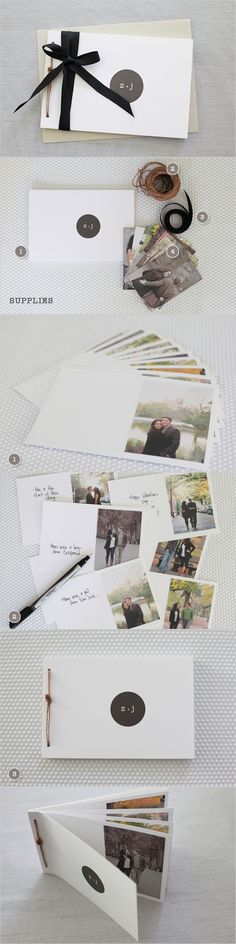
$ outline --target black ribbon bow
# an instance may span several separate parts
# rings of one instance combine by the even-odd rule
[[[61,101],[61,109],[59,125],[59,129],[65,131],[70,130],[70,112],[74,86],[75,75],[78,75],[82,79],[97,92],[120,107],[133,117],[133,113],[131,107],[128,101],[110,88],[106,86],[83,67],[100,61],[100,57],[98,51],[92,51],[78,56],[79,47],[80,33],[76,32],[61,31],[61,46],[54,43],[46,44],[42,47],[46,55],[56,60],[60,60],[60,64],[49,72],[27,100],[18,106],[15,110],[15,113],[39,93],[49,86],[62,72],[63,74],[63,79]]]

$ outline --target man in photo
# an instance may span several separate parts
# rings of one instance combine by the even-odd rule
[[[161,455],[166,457],[176,458],[176,452],[180,444],[180,431],[176,427],[172,425],[172,418],[165,416],[161,418],[163,443]]]
[[[196,530],[197,526],[197,507],[196,503],[193,499],[189,499],[187,506],[188,515],[192,528]]]
[[[106,554],[105,558],[106,566],[112,566],[114,563],[114,556],[117,545],[117,534],[116,530],[112,527],[112,528],[108,529],[106,540],[104,547]]]
[[[116,552],[117,562],[121,564],[122,560],[123,553],[127,543],[127,536],[123,529],[119,526],[117,529],[117,543]]]
[[[143,625],[145,622],[142,610],[139,604],[133,602],[131,597],[127,597],[123,600],[122,607],[127,626],[127,628],[133,628],[140,625]]]
[[[182,624],[182,628],[184,629],[189,628],[193,620],[193,610],[190,602],[190,598],[187,598],[184,604],[181,615]]]
[[[87,488],[86,497],[86,503],[92,504],[96,503],[95,502],[94,494],[92,486],[88,486]]]
[[[161,560],[157,565],[157,570],[158,568],[159,573],[167,573],[171,566],[172,561],[175,555],[176,545],[176,541],[170,541],[168,543]]]

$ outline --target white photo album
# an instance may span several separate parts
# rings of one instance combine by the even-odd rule
[[[142,792],[128,790],[123,793],[86,799],[75,802],[28,810],[29,820],[41,868],[45,875],[53,874],[71,885],[107,914],[138,941],[138,905],[137,894],[160,902],[164,900],[170,857],[172,834],[173,812],[168,806],[168,796],[166,792],[148,788]]]

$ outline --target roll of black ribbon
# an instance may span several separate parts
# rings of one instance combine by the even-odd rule
[[[125,98],[106,86],[102,83],[84,67],[99,62],[100,58],[98,51],[92,51],[81,55],[77,55],[79,49],[80,33],[69,31],[61,31],[61,46],[54,43],[46,44],[42,47],[46,55],[55,60],[59,60],[59,65],[55,68],[51,69],[42,81],[36,88],[28,99],[16,108],[15,113],[40,92],[47,88],[62,72],[63,74],[63,79],[61,101],[61,111],[59,123],[59,130],[70,130],[70,112],[74,86],[75,76],[77,75],[82,79],[97,92],[121,108],[133,117],[134,117],[130,104]]]
[[[193,215],[193,209],[191,201],[186,191],[183,191],[187,201],[187,208],[178,202],[173,201],[165,205],[161,211],[160,218],[162,225],[166,231],[173,235],[178,235],[185,232],[191,226]],[[175,223],[176,216],[179,217]]]

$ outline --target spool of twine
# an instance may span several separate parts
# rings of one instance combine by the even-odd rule
[[[178,173],[172,176],[167,172],[166,164],[152,162],[148,162],[139,170],[133,179],[132,184],[138,191],[142,191],[146,195],[163,202],[174,198],[180,189],[181,183]]]

